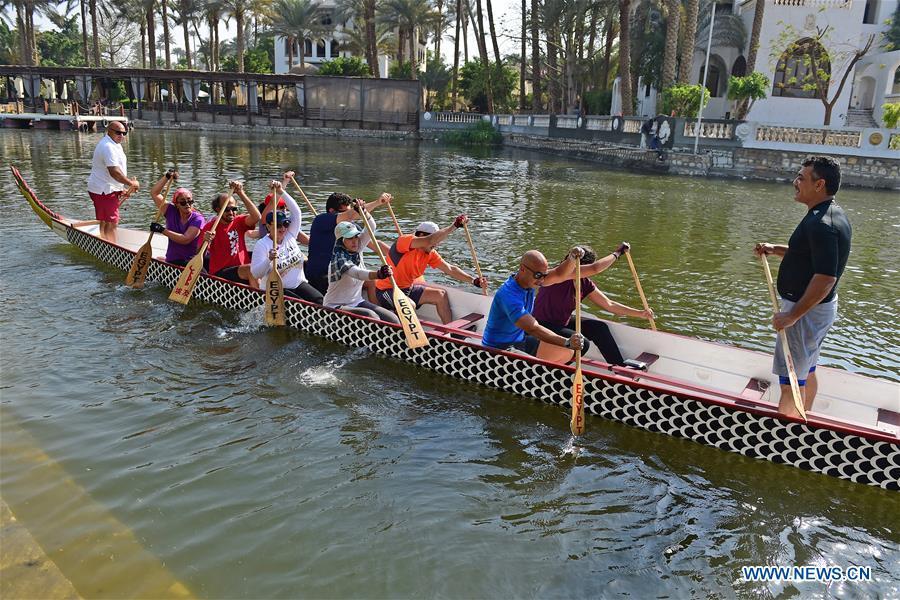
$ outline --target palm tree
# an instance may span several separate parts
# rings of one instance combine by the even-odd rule
[[[459,44],[461,28],[463,17],[463,13],[462,6],[463,0],[456,0],[455,15],[456,24],[455,25],[454,50],[454,59],[452,75],[452,84],[453,88],[452,95],[452,110],[456,110],[457,106],[458,88],[459,49]]]
[[[761,30],[765,8],[765,0],[756,0],[748,53],[747,62],[747,76],[755,71],[755,66],[759,44]]]
[[[633,110],[633,101],[631,88],[630,39],[629,31],[630,29],[630,6],[631,0],[619,0],[619,22],[620,26],[619,55],[619,66],[620,92],[622,104],[622,111],[623,115],[630,115]]]
[[[401,40],[409,39],[409,56],[413,78],[417,78],[418,63],[417,56],[418,35],[420,31],[429,29],[438,17],[429,0],[385,0],[383,4],[383,19],[388,22],[398,27]],[[401,63],[403,59],[398,57]]]
[[[88,46],[87,25],[87,17],[86,19],[87,10],[85,0],[80,0],[81,29],[82,29],[83,54],[85,66],[90,66],[90,62]]]
[[[678,84],[689,84],[695,48],[695,44],[699,7],[699,0],[686,0],[685,10],[684,29],[680,59],[678,78]],[[759,4],[764,0],[756,0]]]
[[[177,24],[182,25],[185,49],[185,60],[188,69],[193,69],[190,41],[189,26],[197,13],[199,8],[195,0],[177,0],[176,6],[178,15],[174,19]],[[163,0],[164,5],[166,0]]]
[[[275,15],[272,27],[273,32],[286,38],[289,44],[289,68],[292,67],[292,50],[294,42],[299,42],[300,67],[305,66],[305,38],[311,38],[321,32],[322,28],[321,21],[324,14],[320,3],[316,0],[277,0],[273,7],[274,15]]]
[[[379,77],[378,58],[379,35],[376,20],[376,0],[340,0],[337,5],[336,20],[343,22],[353,22],[357,24],[362,23],[362,30],[365,42],[361,51],[354,52],[364,55],[370,71],[374,77]],[[349,31],[344,31],[345,35],[354,35]]]
[[[491,0],[485,0],[486,10],[487,12],[489,29],[496,62],[498,66],[502,64],[502,59],[500,54],[493,15]]]
[[[541,69],[539,27],[539,0],[531,0],[531,8],[530,23],[532,43],[532,75],[533,91],[532,110],[535,112],[540,112],[542,105],[541,98],[542,94],[541,83]]]
[[[226,12],[235,17],[236,30],[236,55],[238,72],[244,72],[245,36],[245,23],[247,14],[250,9],[251,0],[222,0],[222,6],[223,12]]]
[[[662,65],[661,84],[660,89],[665,89],[671,86],[675,80],[675,73],[680,13],[680,0],[667,0],[666,4],[667,10],[665,47]]]

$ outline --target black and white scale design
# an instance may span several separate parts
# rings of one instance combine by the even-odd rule
[[[585,370],[584,375],[586,412],[650,431],[692,440],[724,450],[887,489],[900,490],[900,443],[869,439],[863,436],[736,410],[694,399],[687,395],[675,395],[643,385],[628,385]],[[402,328],[291,299],[286,302],[287,325],[352,347],[366,347],[379,354],[403,360],[463,380],[570,408],[571,371],[530,360],[525,356],[489,350],[475,344],[454,340],[443,334],[430,335],[430,345],[413,351],[406,346]],[[262,291],[203,275],[198,281],[192,299],[246,312],[264,304]],[[53,221],[52,227],[77,247],[127,273],[135,254],[74,228]],[[146,279],[173,288],[182,269],[154,260],[151,264]],[[19,180],[21,191],[51,218],[59,218],[35,198],[24,182]]]

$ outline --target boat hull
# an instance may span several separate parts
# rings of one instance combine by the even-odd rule
[[[738,410],[706,398],[667,393],[647,383],[612,374],[583,370],[585,412],[649,431],[694,441],[715,448],[886,489],[900,490],[900,443],[889,435],[860,435],[845,427],[828,428],[771,416],[752,409]],[[570,408],[572,368],[513,353],[492,350],[475,343],[459,340],[437,330],[428,332],[430,345],[413,350],[408,347],[401,327],[304,302],[291,299],[286,302],[286,325],[352,347],[366,347],[376,353],[405,361],[467,382],[480,384],[514,394]],[[63,218],[44,207],[14,169],[18,185],[39,217],[73,245],[126,273],[135,253],[63,222]],[[261,290],[206,275],[199,278],[192,298],[238,311],[254,310],[265,303]],[[181,273],[181,268],[153,259],[146,279],[172,289]]]

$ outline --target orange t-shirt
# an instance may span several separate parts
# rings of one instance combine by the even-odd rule
[[[416,279],[423,275],[427,267],[437,268],[442,263],[442,258],[436,250],[429,252],[419,249],[411,249],[411,243],[414,238],[413,234],[401,235],[392,246],[386,258],[393,269],[395,281],[400,288],[406,289],[412,286]],[[376,288],[386,290],[393,288],[390,279],[376,280]]]

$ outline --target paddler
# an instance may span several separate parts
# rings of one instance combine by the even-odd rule
[[[442,323],[448,323],[453,319],[448,296],[446,290],[420,285],[414,281],[423,276],[427,267],[435,268],[456,280],[483,289],[487,289],[487,280],[467,273],[458,267],[445,261],[436,250],[437,246],[445,240],[456,230],[468,222],[468,217],[463,214],[456,217],[452,224],[440,230],[434,222],[426,221],[419,224],[413,234],[402,235],[389,247],[382,243],[387,260],[394,269],[394,278],[398,287],[416,304],[416,309],[428,303],[435,306]],[[391,280],[377,280],[376,284],[378,301],[383,308],[394,310]]]
[[[530,250],[523,255],[520,261],[518,271],[507,279],[494,296],[482,338],[483,345],[504,350],[517,349],[536,356],[541,342],[560,347],[587,352],[589,344],[583,335],[574,334],[564,337],[539,324],[533,315],[536,289],[544,285],[552,285],[572,279],[576,261],[584,255],[584,251],[576,246],[570,250],[565,260],[551,271],[546,257],[538,250]]]
[[[165,226],[157,222],[150,223],[150,230],[165,236],[168,240],[167,250],[165,260],[170,263],[185,267],[197,252],[198,246],[197,242],[201,231],[205,224],[205,219],[201,212],[194,208],[194,202],[191,191],[183,187],[178,187],[173,194],[171,205],[163,195],[163,188],[168,181],[178,181],[178,172],[171,168],[152,185],[150,192],[151,198],[154,202],[158,211],[162,212],[165,220]]]

